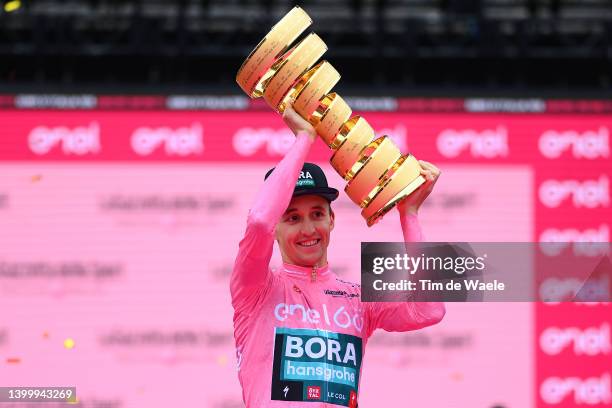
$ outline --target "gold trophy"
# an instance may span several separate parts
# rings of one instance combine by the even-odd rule
[[[291,46],[313,21],[300,7],[295,7],[276,24],[245,60],[237,73],[236,80],[245,93],[252,98],[264,97],[265,101],[277,112],[282,113],[287,103],[292,100],[295,111],[312,124],[320,137],[334,152],[330,160],[331,166],[348,182],[344,190],[350,199],[362,208],[362,215],[370,226],[376,223],[401,200],[418,188],[425,180],[420,174],[420,167],[416,158],[410,154],[402,155],[397,146],[386,136],[376,138],[374,131],[365,119],[357,115],[351,118],[352,110],[339,94],[330,92],[341,76],[328,61],[317,62],[327,50],[326,44],[314,33],[310,33],[296,44]]]

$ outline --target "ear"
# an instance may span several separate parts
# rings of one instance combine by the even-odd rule
[[[334,228],[335,224],[335,214],[331,208],[330,206],[330,230],[331,232]]]

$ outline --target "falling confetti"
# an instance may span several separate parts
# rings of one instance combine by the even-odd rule
[[[68,338],[64,340],[64,346],[66,349],[70,349],[74,348],[75,344],[74,340],[72,338]]]
[[[4,9],[7,13],[15,11],[21,7],[21,1],[17,0],[11,0],[13,1],[9,1],[5,4]]]
[[[217,357],[217,363],[221,366],[225,366],[227,363],[227,357],[225,355],[221,355]]]
[[[19,358],[14,357],[12,358],[7,358],[6,361],[9,364],[17,364],[21,362],[21,359]]]
[[[49,339],[50,336],[48,332],[46,331],[44,331],[42,335],[43,338],[45,339]]]
[[[38,181],[42,180],[42,175],[40,174],[36,174],[38,175],[33,175],[31,178],[31,182],[40,182]]]

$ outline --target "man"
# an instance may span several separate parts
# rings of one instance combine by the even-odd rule
[[[338,197],[338,190],[328,187],[326,177],[318,166],[303,162],[317,134],[311,125],[288,106],[283,117],[296,136],[296,142],[277,166],[266,174],[265,182],[249,212],[245,234],[239,245],[239,250],[231,278],[230,288],[234,310],[234,333],[236,344],[239,375],[247,408],[278,407],[357,407],[361,365],[367,341],[376,328],[392,331],[409,331],[435,324],[443,318],[445,311],[443,303],[361,303],[360,286],[337,278],[328,263],[327,250],[334,225],[334,215],[330,203]],[[430,192],[440,173],[432,164],[421,161],[426,182],[398,206],[405,242],[421,241],[421,233],[417,217],[418,208]],[[283,261],[280,271],[270,271],[269,264],[275,238],[278,243]]]

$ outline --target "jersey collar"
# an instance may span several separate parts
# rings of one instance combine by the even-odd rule
[[[331,272],[329,268],[329,264],[324,265],[326,266],[316,268],[312,267],[306,267],[290,264],[283,261],[282,266],[283,272],[292,277],[302,278],[310,280],[312,276],[313,270],[316,272],[317,280],[321,279],[322,280],[326,279],[331,276]]]

